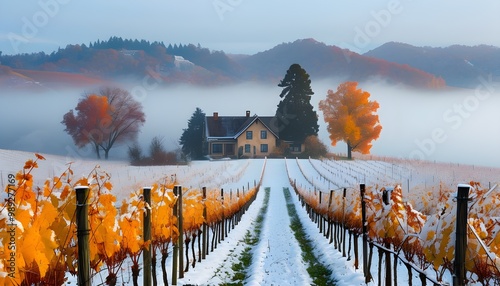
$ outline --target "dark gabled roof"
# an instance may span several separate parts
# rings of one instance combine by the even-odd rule
[[[258,120],[264,124],[268,130],[274,134],[279,139],[278,130],[276,122],[276,118],[273,116],[266,116],[262,117],[255,115],[251,117],[243,116],[206,116],[205,120],[206,124],[206,132],[207,138],[220,138],[235,139],[239,137],[247,128],[257,120]]]

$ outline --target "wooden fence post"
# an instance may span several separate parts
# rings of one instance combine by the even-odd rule
[[[468,197],[471,186],[464,184],[458,184],[457,203],[456,226],[455,258],[454,263],[453,286],[464,286],[465,284],[466,271],[465,266],[465,260],[467,245],[467,228],[468,206]]]
[[[231,229],[234,229],[235,223],[234,225],[234,221],[235,215],[233,215],[235,214],[231,215],[228,221],[229,225],[228,223],[228,228],[230,227],[232,228],[227,231],[230,232]],[[234,204],[233,203],[232,196],[232,188],[230,191],[230,205]],[[226,235],[227,237],[227,234]]]
[[[328,204],[328,209],[329,211],[332,203],[333,197],[333,192],[335,191],[331,190],[330,191],[330,192]]]
[[[391,258],[390,251],[384,250],[385,256],[385,285],[391,285],[392,281],[392,275]],[[386,249],[390,249],[391,248],[391,244],[389,242],[385,242],[384,245]],[[397,263],[396,259],[394,263],[397,264]],[[394,275],[397,275],[397,273],[394,273]]]
[[[346,257],[346,242],[345,244],[346,239],[346,235],[345,216],[345,208],[346,192],[346,188],[344,188],[343,191],[343,196],[342,209],[343,215],[342,219],[343,237],[342,239],[343,243],[342,248],[343,257]]]
[[[143,215],[143,230],[144,242],[147,246],[143,251],[143,270],[144,268],[143,285],[146,286],[152,286],[152,261],[151,252],[152,248],[151,233],[151,187],[143,187],[143,196],[145,204],[145,207]]]
[[[178,239],[177,241],[173,240],[172,269],[172,285],[175,286],[177,285],[178,264],[179,248],[178,244],[179,244]],[[179,228],[178,223],[178,208],[179,208],[178,191],[177,186],[174,186],[173,193],[174,191],[174,196],[177,197],[173,209],[173,216],[177,221],[173,226]],[[182,241],[181,244],[182,246]],[[182,252],[181,255],[182,257]]]
[[[227,233],[224,232],[226,231],[225,224],[225,216],[224,199],[224,192],[222,188],[221,187],[221,192],[220,192],[222,204],[222,220],[221,227],[222,227],[220,235],[222,241],[223,239],[224,241],[225,236],[227,236]],[[244,190],[244,187],[243,188]]]
[[[178,198],[178,215],[179,241],[178,239],[179,247],[179,278],[184,278],[184,255],[183,257],[184,248],[183,243],[184,245],[183,223],[183,201],[182,186],[178,185],[173,187],[175,188],[173,189],[177,188]]]
[[[363,271],[365,278],[365,283],[369,283],[371,279],[371,276],[370,271],[368,268],[368,261],[367,256],[368,252],[367,237],[367,231],[366,212],[365,191],[365,184],[360,184],[361,205],[362,219],[362,240],[363,262]]]
[[[206,187],[203,187],[202,189],[203,203],[203,215],[204,221],[202,227],[202,259],[205,259],[208,246],[207,235],[208,228],[207,225],[207,218],[206,199]]]
[[[89,186],[80,186],[75,188],[76,194],[76,202],[77,200],[76,209],[77,237],[78,241],[78,285],[85,286],[90,286],[90,259],[89,236],[90,230],[88,218],[88,202]]]
[[[333,221],[331,218],[330,213],[333,196],[333,190],[330,190],[328,205],[327,209],[328,223],[328,228],[326,238],[329,239],[331,244],[332,233]]]
[[[318,217],[319,217],[318,221],[319,227],[319,232],[322,233],[323,233],[323,217],[322,215],[318,213]],[[319,208],[321,208],[322,200],[322,193],[323,192],[319,191]]]

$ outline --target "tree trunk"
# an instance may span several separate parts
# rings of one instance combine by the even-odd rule
[[[349,240],[348,253],[347,251],[348,255],[347,261],[350,261],[351,259],[351,247],[352,235],[350,230],[349,233]]]
[[[395,252],[393,256],[394,256],[393,270],[394,274],[393,272],[394,277],[393,282],[394,280],[394,285],[398,285],[397,269],[398,265],[398,256]]]
[[[167,248],[163,248],[161,253],[162,255],[161,261],[161,265],[163,277],[163,281],[164,285],[168,286],[168,277],[166,269],[166,261],[168,257],[168,246]]]
[[[94,144],[96,155],[98,159],[101,159],[99,146],[98,144]]]
[[[140,273],[140,269],[138,264],[134,263],[131,267],[133,281],[133,285],[136,286],[138,286],[138,278]]]
[[[383,250],[379,248],[377,248],[378,250],[378,281],[378,285],[381,286],[382,280],[382,266],[383,254]]]
[[[339,250],[339,252],[342,244],[343,244],[342,235],[342,230],[341,225],[340,223],[336,223],[335,227],[336,229],[336,233],[337,233],[336,235],[338,243]]]
[[[191,242],[192,258],[193,256],[192,267],[194,268],[196,264],[196,259],[195,248],[195,244],[197,236],[196,234],[193,234],[192,242]],[[200,237],[198,237],[198,242],[200,239]],[[199,244],[198,245],[199,247]]]
[[[331,227],[331,221],[329,217],[327,224],[327,228],[325,232],[325,237],[328,241],[330,237]]]
[[[188,272],[189,270],[189,244],[191,241],[192,240],[188,237],[187,237],[184,242],[185,243],[185,247],[186,265],[184,271],[184,272]],[[183,267],[183,265],[179,266],[182,267]],[[179,254],[182,255],[182,254],[183,253]]]
[[[200,228],[198,231],[198,253],[199,257],[198,258],[198,262],[201,262],[203,255],[202,251],[202,247],[201,242],[203,238],[202,234],[202,230]],[[194,268],[194,265],[193,266]]]
[[[412,286],[412,271],[411,267],[409,263],[405,262],[405,265],[407,269],[409,279],[408,284],[410,286]]]
[[[359,267],[358,250],[358,240],[359,234],[354,233],[353,235],[354,237],[354,257],[355,255],[354,265],[355,269],[358,269]]]
[[[217,232],[217,225],[219,224],[214,224],[212,228],[212,237],[211,248],[211,252],[213,252],[215,247]]]
[[[385,285],[389,285],[392,283],[392,279],[391,274],[392,276],[391,256],[389,251],[384,251],[385,261]],[[385,241],[384,246],[388,249],[390,249],[391,246],[390,243],[386,242]]]
[[[156,256],[156,247],[153,247],[152,245],[149,247],[152,247],[152,259],[151,263],[152,267],[151,272],[152,270],[152,284],[153,286],[157,286],[156,269],[156,261],[157,263]]]
[[[343,239],[342,252],[342,256],[345,257],[346,257],[346,237],[347,229],[345,228],[345,224],[343,224],[343,237],[342,241]]]
[[[223,238],[224,229],[223,228],[224,218],[223,216],[222,220],[217,223],[218,233],[217,239],[217,243],[219,244],[221,243],[221,240],[225,240]],[[215,245],[215,249],[217,249],[217,244]],[[221,238],[222,236],[222,239]]]
[[[333,231],[334,231],[333,237],[334,241],[334,249],[340,249],[340,244],[338,244],[337,233],[337,223],[334,223]]]
[[[373,278],[371,274],[371,269],[373,253],[373,246],[374,246],[372,242],[370,242],[369,245],[369,253],[368,258],[367,269],[366,274],[367,272],[367,279],[365,280],[371,281]]]
[[[350,161],[352,158],[352,147],[349,142],[348,144],[347,142],[347,156]]]
[[[117,282],[117,277],[115,273],[111,273],[106,277],[105,284],[111,286],[115,286]]]
[[[421,273],[419,273],[419,277],[421,281],[421,285],[424,286],[426,286],[426,278],[425,274]]]

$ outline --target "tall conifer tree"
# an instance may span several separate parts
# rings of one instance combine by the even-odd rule
[[[302,143],[308,135],[317,135],[319,127],[317,114],[310,102],[311,97],[314,93],[311,88],[311,81],[307,72],[298,64],[292,64],[288,70],[283,80],[277,85],[283,89],[280,95],[282,99],[278,105],[276,115],[278,122],[280,139],[290,141],[298,142]]]
[[[205,114],[200,108],[196,108],[195,112],[192,115],[188,122],[188,128],[184,129],[180,139],[180,143],[182,146],[182,152],[186,155],[191,157],[191,159],[203,159],[203,131],[205,119]]]

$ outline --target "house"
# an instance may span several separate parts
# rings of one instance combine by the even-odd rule
[[[189,71],[193,69],[195,66],[195,64],[186,59],[181,56],[178,56],[174,55],[174,64],[177,70]]]
[[[223,158],[227,157],[234,158],[239,158],[243,157],[252,158],[269,156],[278,144],[279,135],[276,116],[260,116],[256,115],[250,116],[250,111],[246,111],[246,116],[219,116],[218,112],[214,112],[212,116],[205,116],[204,144],[205,152],[210,158]]]

